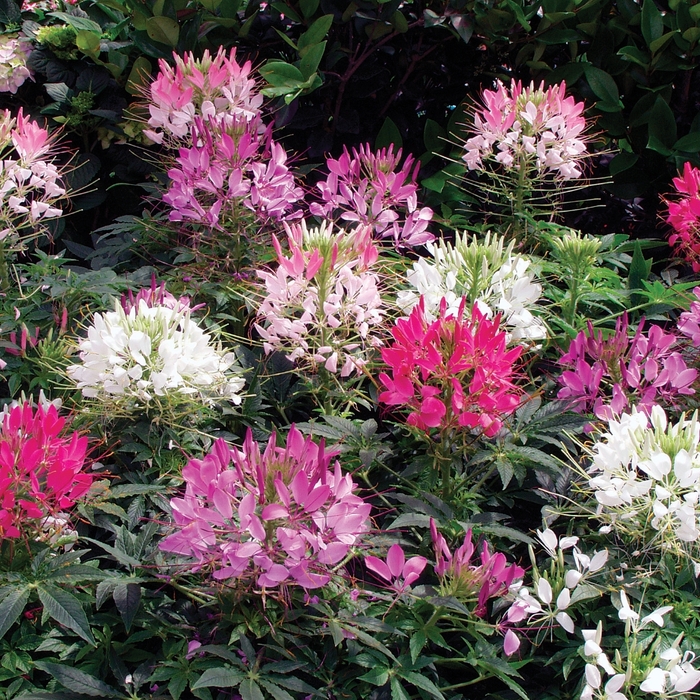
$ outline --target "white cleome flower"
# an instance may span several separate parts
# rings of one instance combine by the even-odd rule
[[[211,336],[203,331],[185,310],[178,310],[159,305],[150,306],[143,299],[127,313],[117,302],[114,312],[95,315],[87,336],[79,345],[81,363],[68,367],[67,372],[86,398],[93,398],[129,409],[163,403],[159,397],[182,399],[186,397],[209,405],[217,398],[225,398],[236,404],[241,402],[240,392],[245,384],[243,378],[232,370],[235,360],[234,353],[225,353],[211,344]]]
[[[488,234],[482,243],[475,238],[470,243],[467,235],[457,235],[454,245],[443,241],[426,244],[433,260],[421,258],[406,275],[411,288],[398,293],[397,304],[403,313],[408,314],[423,296],[427,317],[437,317],[442,298],[446,299],[448,313],[456,314],[464,296],[470,308],[475,303],[488,319],[501,313],[511,343],[527,343],[546,338],[546,327],[532,312],[542,293],[541,285],[534,282],[534,276],[528,272],[531,262],[524,257],[513,254],[514,242],[504,249],[503,239]]]

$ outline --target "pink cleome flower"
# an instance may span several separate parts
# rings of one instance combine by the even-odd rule
[[[545,88],[543,83],[536,89],[533,82],[525,89],[520,82],[512,81],[509,89],[498,80],[496,91],[485,90],[483,94],[484,106],[476,109],[474,115],[473,136],[464,143],[466,152],[462,157],[470,170],[483,168],[484,160],[493,158],[497,163],[507,169],[522,167],[523,162],[532,163],[540,173],[551,172],[561,180],[580,178],[582,174],[579,162],[586,157],[587,143],[582,135],[586,127],[586,121],[583,115],[585,105],[571,97],[565,97],[566,83]]]
[[[426,318],[423,298],[407,318],[398,320],[392,332],[394,344],[382,350],[382,357],[392,374],[381,373],[379,379],[386,389],[379,396],[379,401],[389,405],[406,406],[410,410],[407,423],[427,432],[432,428],[445,430],[463,427],[481,430],[489,438],[500,430],[503,416],[512,413],[518,405],[520,393],[512,382],[516,375],[514,364],[522,352],[522,346],[506,349],[506,334],[499,329],[500,317],[489,320],[475,306],[470,317],[465,317],[464,300],[456,316],[447,313],[446,300],[442,301],[438,318],[432,322]]]
[[[450,550],[444,538],[438,531],[435,521],[431,518],[430,529],[436,556],[435,572],[441,580],[441,594],[459,598],[477,598],[477,604],[475,610],[476,615],[482,617],[487,613],[487,602],[492,598],[504,596],[508,593],[511,585],[524,576],[524,569],[514,564],[508,565],[505,555],[501,553],[491,553],[485,541],[482,546],[479,565],[471,562],[475,551],[471,529],[467,531],[464,542],[453,554]]]
[[[689,311],[683,312],[680,316],[678,324],[678,330],[684,335],[690,338],[692,343],[696,347],[700,347],[700,287],[695,287],[693,292],[697,300],[691,303]]]
[[[648,333],[644,334],[644,320],[640,323],[633,337],[629,338],[627,314],[623,314],[616,323],[615,332],[607,339],[588,322],[588,332],[581,331],[571,343],[568,351],[558,361],[565,369],[559,378],[561,386],[557,398],[574,400],[574,410],[580,412],[592,410],[597,417],[606,421],[620,415],[630,403],[636,404],[639,409],[649,413],[654,405],[660,403],[673,404],[677,397],[695,393],[692,385],[697,377],[697,371],[688,367],[678,349],[678,336],[655,325],[650,326]]]
[[[0,538],[15,538],[41,532],[43,524],[65,515],[61,512],[72,507],[89,489],[92,482],[92,475],[84,471],[88,439],[74,432],[67,436],[62,434],[66,419],[59,417],[55,406],[33,408],[27,403],[11,408],[4,416],[0,430]]]
[[[403,593],[419,578],[427,563],[427,559],[422,556],[416,556],[406,560],[404,550],[399,544],[394,544],[389,548],[385,561],[373,556],[365,556],[364,560],[367,568],[379,577],[390,584],[389,588],[399,594]]]
[[[402,152],[400,148],[395,153],[392,146],[372,153],[368,144],[349,152],[346,147],[338,160],[327,158],[328,178],[317,185],[322,201],[310,204],[310,212],[317,216],[372,226],[375,234],[381,238],[392,238],[397,246],[418,246],[434,240],[434,236],[426,230],[434,214],[429,207],[419,208],[417,197],[418,186],[416,180],[420,164],[410,154],[399,169]]]
[[[317,445],[292,426],[284,447],[278,447],[276,435],[272,435],[262,455],[249,429],[242,450],[230,449],[223,440],[217,440],[211,452],[201,460],[191,459],[183,470],[186,489],[184,497],[171,499],[172,514],[177,530],[160,543],[161,550],[196,559],[198,568],[206,564],[216,580],[254,580],[259,587],[275,587],[283,583],[292,583],[307,589],[321,587],[329,581],[331,568],[339,563],[369,526],[370,505],[354,493],[356,487],[350,475],[342,473],[339,461],[332,464],[333,454],[325,451],[323,442]]]
[[[676,254],[691,264],[694,272],[700,272],[700,171],[687,162],[684,165],[683,175],[672,180],[677,195],[666,201],[668,208],[668,214],[666,221],[673,229],[673,233],[669,237],[669,243],[674,247]]]

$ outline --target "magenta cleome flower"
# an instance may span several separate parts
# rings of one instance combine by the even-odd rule
[[[340,159],[327,159],[329,174],[326,180],[318,183],[317,187],[321,195],[321,202],[312,203],[309,208],[313,216],[370,226],[379,238],[392,238],[396,246],[417,246],[434,240],[434,236],[426,230],[434,214],[429,207],[419,208],[417,197],[418,186],[416,179],[420,165],[410,154],[399,169],[402,152],[400,148],[395,153],[392,146],[372,153],[368,144],[349,152],[346,147]]]
[[[586,127],[586,121],[583,115],[585,105],[571,97],[564,97],[566,89],[565,82],[545,89],[543,82],[537,89],[532,82],[529,87],[523,88],[520,82],[512,81],[509,89],[498,80],[496,91],[485,90],[483,94],[484,106],[476,109],[474,115],[473,136],[466,141],[463,159],[470,170],[483,169],[485,161],[492,160],[507,170],[533,167],[539,174],[552,173],[561,181],[582,177],[581,162],[586,156],[587,146],[583,133]]]
[[[681,313],[678,323],[678,331],[689,338],[695,347],[700,347],[700,287],[695,287],[693,292],[697,300],[692,302],[689,311]]]
[[[471,528],[467,531],[464,542],[453,554],[450,550],[444,538],[438,531],[435,521],[431,518],[430,529],[436,556],[435,572],[440,579],[440,594],[446,596],[453,596],[463,601],[476,599],[475,615],[482,617],[487,613],[487,604],[490,599],[507,595],[512,584],[524,576],[524,569],[514,564],[508,565],[505,555],[501,553],[491,553],[486,542],[482,544],[479,564],[472,563],[472,558],[475,552]]]
[[[617,319],[615,332],[605,340],[602,331],[595,331],[591,323],[588,324],[588,332],[581,331],[571,343],[568,351],[558,361],[565,369],[559,378],[562,387],[557,394],[559,399],[570,399],[574,402],[573,409],[579,412],[591,411],[600,419],[608,420],[620,415],[631,402],[648,415],[655,404],[674,404],[678,397],[696,393],[692,386],[697,376],[697,371],[688,367],[678,349],[678,336],[664,331],[661,327],[653,325],[644,333],[644,320],[640,323],[633,337],[629,338],[627,314]]]
[[[506,349],[506,333],[499,330],[500,316],[489,321],[475,305],[471,317],[465,317],[464,300],[457,315],[448,314],[445,299],[441,304],[438,318],[433,321],[427,320],[422,299],[408,317],[397,321],[392,332],[394,344],[382,350],[382,358],[388,366],[390,373],[380,373],[379,379],[386,389],[379,396],[379,401],[388,405],[403,406],[409,409],[408,424],[427,432],[434,428],[445,430],[463,428],[478,429],[491,438],[501,429],[503,416],[512,413],[518,405],[520,393],[512,382],[517,376],[514,364],[522,352],[522,346]]]
[[[323,586],[330,580],[331,568],[340,562],[369,526],[370,505],[355,493],[356,486],[349,474],[343,474],[338,460],[332,465],[333,454],[325,451],[323,442],[317,445],[292,426],[284,447],[278,447],[276,435],[272,435],[262,454],[249,429],[242,450],[231,449],[221,440],[217,441],[209,454],[202,460],[192,459],[183,470],[186,489],[184,497],[171,499],[174,524],[178,529],[160,543],[161,550],[197,560],[194,568],[208,567],[214,579],[222,581],[237,579],[247,582],[254,580],[257,586],[269,588],[288,583],[310,589]]]
[[[668,215],[665,221],[672,227],[673,232],[669,237],[669,243],[674,249],[676,254],[691,264],[694,272],[700,272],[700,171],[686,161],[682,176],[672,179],[675,190],[673,198],[666,201],[668,208]]]

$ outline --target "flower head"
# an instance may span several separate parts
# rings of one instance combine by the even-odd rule
[[[307,589],[323,586],[330,580],[331,567],[337,565],[368,528],[370,505],[354,493],[355,485],[350,475],[343,473],[337,459],[333,464],[333,454],[325,451],[323,443],[316,444],[292,426],[284,446],[277,446],[277,436],[273,434],[262,454],[249,429],[242,450],[230,449],[221,439],[203,460],[191,460],[182,471],[187,488],[183,497],[172,499],[171,504],[176,531],[164,539],[160,546],[165,551],[195,559],[199,567],[206,565],[216,580],[254,580],[259,587],[275,587],[283,583],[293,583]]]
[[[509,89],[499,81],[495,91],[486,90],[483,94],[483,107],[476,108],[474,116],[473,136],[466,141],[463,159],[470,170],[483,169],[485,159],[494,161],[506,170],[531,168],[540,173],[553,173],[560,181],[582,177],[580,163],[586,157],[587,145],[583,133],[587,125],[583,112],[585,105],[571,97],[564,97],[566,89],[565,82],[545,89],[543,82],[537,89],[532,82],[529,87],[523,88],[520,82],[512,81]]]
[[[240,393],[245,381],[232,368],[236,362],[233,353],[225,353],[210,343],[211,337],[198,326],[187,310],[149,304],[142,298],[126,312],[118,302],[113,313],[96,314],[85,338],[79,344],[81,363],[69,367],[67,371],[85,397],[96,399],[129,412],[136,410],[163,409],[167,403],[194,402],[209,403],[220,397],[240,404]]]
[[[0,92],[8,92],[15,94],[20,86],[32,75],[27,65],[27,60],[31,51],[31,45],[27,38],[19,34],[1,34],[0,39]]]
[[[669,242],[677,254],[691,264],[694,272],[700,271],[700,171],[686,161],[682,176],[673,179],[675,192],[671,199],[667,200],[668,214],[666,221],[672,228],[673,232],[669,237]]]
[[[400,594],[404,592],[419,578],[427,563],[427,558],[420,556],[416,556],[407,560],[401,545],[395,544],[389,548],[386,558],[386,562],[374,556],[365,556],[364,561],[368,569],[390,584],[390,588]]]
[[[513,412],[519,403],[519,393],[512,381],[517,375],[513,365],[522,352],[522,347],[506,350],[506,336],[499,328],[500,317],[490,321],[475,306],[470,317],[465,318],[464,301],[456,315],[448,313],[446,300],[442,302],[437,320],[428,320],[422,299],[407,319],[399,319],[392,331],[394,342],[382,350],[382,357],[391,374],[383,372],[378,376],[385,389],[379,396],[379,401],[389,405],[404,406],[409,409],[407,423],[427,432],[432,428],[449,429],[460,427],[478,429],[488,436],[496,435],[502,424],[502,417]]]

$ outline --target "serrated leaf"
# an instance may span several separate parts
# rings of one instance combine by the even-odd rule
[[[260,683],[268,692],[276,700],[294,700],[293,696],[290,695],[287,691],[275,684],[265,679],[261,678]]]
[[[587,600],[598,598],[601,596],[601,592],[595,587],[589,584],[582,583],[575,588],[571,598],[570,604],[572,604]]]
[[[76,668],[46,661],[35,661],[36,667],[44,671],[52,676],[62,685],[67,689],[81,694],[96,697],[123,697],[121,693],[102,681]]]
[[[391,679],[391,686],[392,700],[410,700],[410,696],[407,694],[400,681],[395,675]]]
[[[114,547],[88,537],[82,538],[86,541],[94,543],[112,556],[120,563],[127,566],[136,567],[140,567],[142,566],[141,562],[122,551],[119,550]]]
[[[133,583],[120,583],[114,589],[112,595],[116,606],[122,618],[126,631],[129,632],[131,625],[140,605],[141,597],[141,589],[140,585]]]
[[[422,675],[412,671],[402,670],[398,670],[398,674],[413,685],[427,692],[432,696],[440,700],[444,700],[444,696],[431,680]]]
[[[385,667],[377,667],[371,669],[366,673],[359,677],[358,680],[362,680],[377,686],[384,686],[387,682],[389,678],[389,670]]]
[[[73,631],[90,644],[96,646],[86,615],[79,600],[73,595],[62,589],[47,583],[41,583],[37,589],[40,601],[51,618]]]
[[[247,678],[241,682],[238,690],[243,700],[264,700],[263,694],[258,684],[252,679]]]
[[[427,641],[427,636],[423,630],[419,630],[412,635],[409,643],[409,647],[412,661],[414,663],[420,654]]]
[[[236,687],[246,678],[245,674],[235,669],[228,667],[218,667],[216,668],[207,669],[191,687],[192,690],[207,687],[223,688]]]
[[[2,638],[19,617],[24,609],[30,594],[29,588],[24,587],[9,592],[9,594],[5,595],[0,603],[0,638]]]

